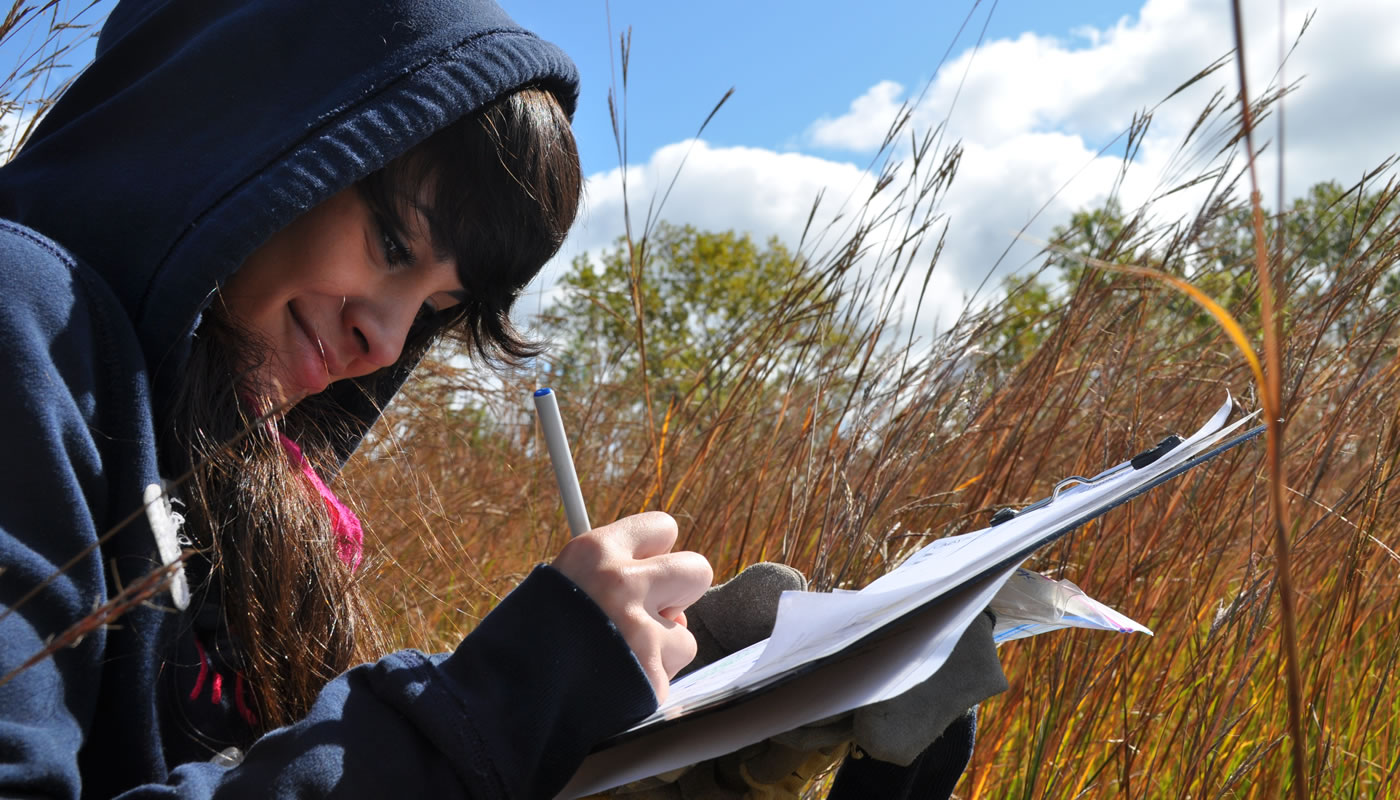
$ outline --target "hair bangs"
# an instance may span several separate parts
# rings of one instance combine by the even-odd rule
[[[577,214],[583,179],[569,120],[553,93],[540,87],[518,90],[439,132],[361,183],[361,190],[372,211],[394,232],[402,235],[413,210],[425,215],[436,254],[454,259],[465,294],[463,302],[437,314],[411,334],[404,353],[418,355],[439,336],[457,334],[472,352],[487,362],[515,363],[538,354],[540,347],[524,338],[511,322],[510,312],[516,298],[560,247]]]

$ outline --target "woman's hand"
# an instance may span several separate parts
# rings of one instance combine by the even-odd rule
[[[554,560],[553,566],[579,586],[612,620],[638,658],[660,703],[666,699],[670,678],[694,658],[697,646],[693,635],[686,629],[684,611],[708,589],[714,573],[706,558],[694,552],[669,552],[678,535],[675,520],[663,512],[648,512],[619,520],[571,540]]]

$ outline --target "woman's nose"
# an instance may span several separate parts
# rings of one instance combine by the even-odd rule
[[[395,364],[401,355],[418,306],[389,296],[347,299],[342,310],[342,321],[349,330],[353,349],[354,362],[367,364],[365,369],[352,370],[356,377]]]

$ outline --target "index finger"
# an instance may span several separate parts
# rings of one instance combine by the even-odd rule
[[[648,561],[646,573],[650,579],[645,602],[647,609],[663,619],[672,619],[674,615],[696,602],[710,587],[713,577],[713,570],[707,559],[698,553],[686,551],[654,557]]]
[[[609,538],[617,545],[627,550],[632,558],[640,560],[668,553],[677,540],[678,530],[676,522],[668,513],[652,511],[626,517],[605,527]]]

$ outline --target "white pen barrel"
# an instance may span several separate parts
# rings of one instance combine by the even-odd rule
[[[549,388],[537,390],[534,396],[534,401],[561,495],[566,516],[572,536],[579,536],[592,530],[559,411],[556,394]]]

